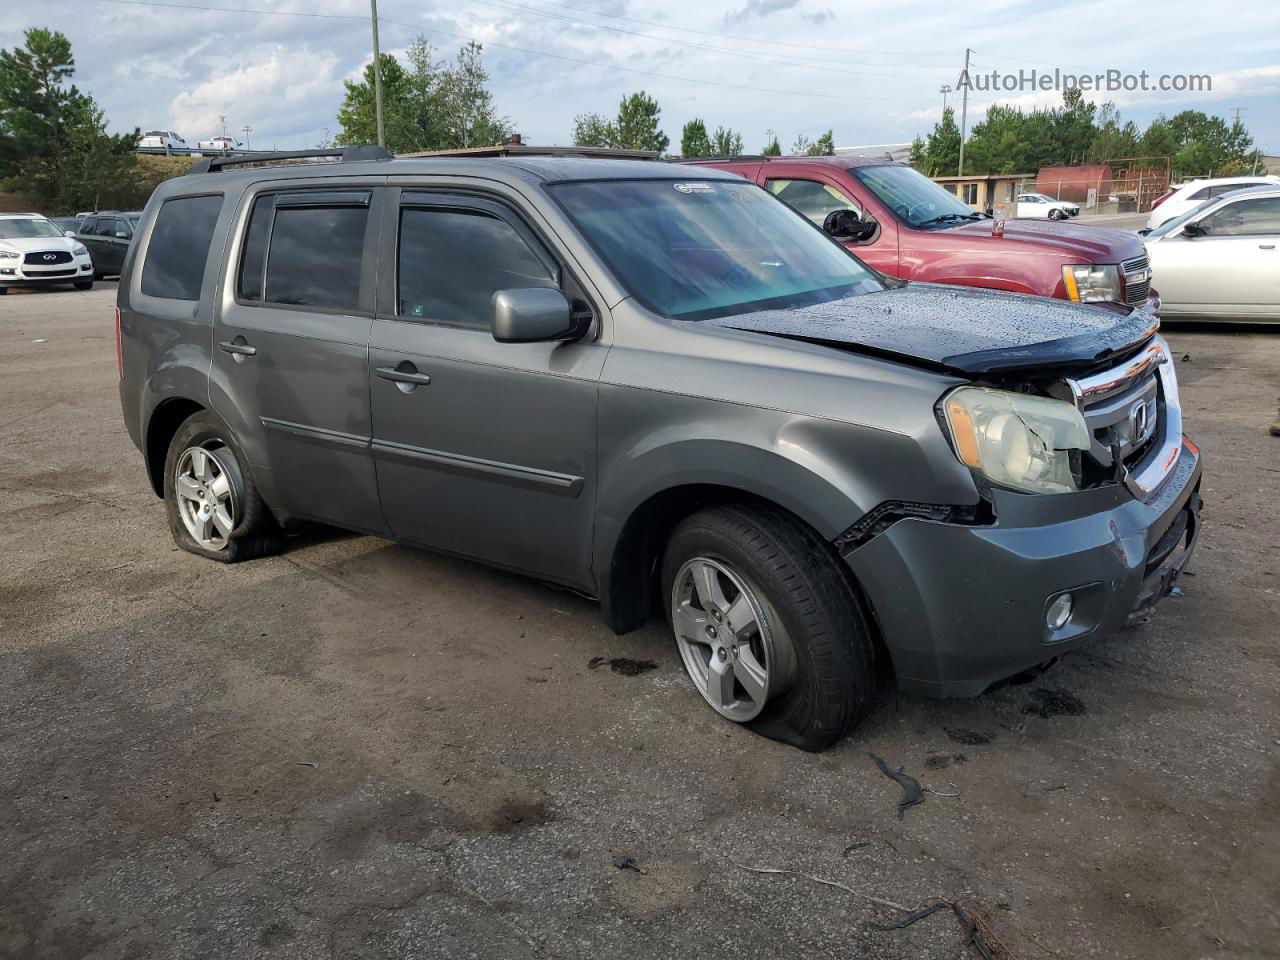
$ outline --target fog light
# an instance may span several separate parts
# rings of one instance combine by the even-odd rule
[[[1052,600],[1048,607],[1046,615],[1046,622],[1050,632],[1056,632],[1066,625],[1073,612],[1073,596],[1069,593],[1063,593]]]

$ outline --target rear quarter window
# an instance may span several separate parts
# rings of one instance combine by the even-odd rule
[[[223,200],[220,194],[192,197],[180,197],[165,201],[161,206],[152,229],[142,270],[141,289],[143,294],[159,298],[194,301],[199,299],[202,281],[213,235]]]

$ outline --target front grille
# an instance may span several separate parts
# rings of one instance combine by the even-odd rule
[[[1122,271],[1125,276],[1125,292],[1126,302],[1130,305],[1141,305],[1148,299],[1150,283],[1149,259],[1145,255],[1122,262]]]
[[[77,275],[79,271],[76,269],[64,269],[60,270],[36,271],[26,271],[26,276],[35,279],[51,278],[68,277]]]
[[[1099,467],[1109,472],[1114,470],[1116,452],[1126,467],[1136,469],[1146,459],[1163,433],[1163,404],[1158,381],[1154,372],[1148,372],[1119,393],[1083,407],[1082,412],[1091,436],[1091,447],[1087,455]]]
[[[27,265],[39,266],[60,264],[73,262],[71,252],[63,251],[38,251],[27,253],[24,258],[23,263]]]

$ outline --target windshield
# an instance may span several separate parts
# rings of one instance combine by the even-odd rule
[[[699,320],[756,310],[800,306],[885,288],[875,273],[801,216],[752,183],[720,180],[696,181],[638,180],[565,183],[548,187],[558,202],[630,293],[655,312],[677,319]]]
[[[971,220],[981,219],[983,215],[975,212],[956,196],[909,167],[885,164],[851,169],[849,173],[862,183],[900,220],[912,228],[931,227],[944,227]]]
[[[20,239],[54,237],[64,237],[64,231],[48,220],[42,219],[0,219],[0,239]]]
[[[1201,214],[1209,208],[1219,203],[1220,198],[1213,198],[1204,201],[1191,209],[1166,221],[1145,235],[1151,237],[1162,237],[1181,229],[1185,223]]]

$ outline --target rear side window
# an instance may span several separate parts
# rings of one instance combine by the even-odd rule
[[[142,270],[141,291],[146,295],[161,298],[194,301],[199,299],[202,281],[214,230],[223,200],[222,195],[177,198],[165,201],[161,206],[152,229]]]
[[[241,301],[306,307],[333,312],[356,312],[359,308],[361,269],[368,216],[368,193],[335,195],[343,199],[326,202],[325,195],[264,195],[255,199],[244,243],[237,289]]]
[[[536,287],[557,288],[557,280],[511,224],[497,217],[476,211],[408,208],[402,210],[398,259],[399,316],[484,329],[491,325],[491,301],[494,291]]]

